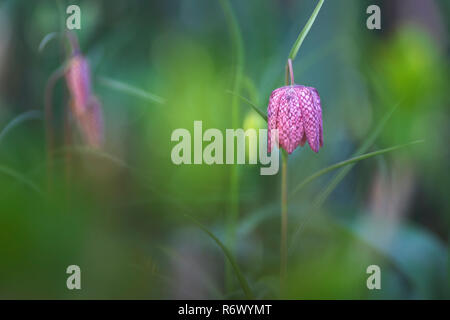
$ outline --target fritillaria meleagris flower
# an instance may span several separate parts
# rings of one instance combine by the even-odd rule
[[[270,97],[268,107],[268,149],[270,153],[272,149],[272,135],[274,129],[278,129],[278,135],[279,147],[285,149],[290,155],[299,145],[303,146],[307,140],[313,152],[318,152],[319,148],[323,146],[323,138],[322,115],[321,104],[319,94],[315,88],[299,85],[289,85],[277,89],[273,91]]]
[[[70,103],[72,112],[80,130],[87,144],[94,147],[101,147],[103,140],[103,119],[101,105],[97,98],[92,94],[91,87],[91,78],[89,65],[87,61],[79,52],[79,50],[75,49],[69,61],[65,76],[71,99]]]

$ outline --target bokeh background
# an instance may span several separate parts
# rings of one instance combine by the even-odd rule
[[[271,90],[283,85],[286,60],[292,45],[317,4],[314,0],[186,1],[126,1],[0,0],[0,298],[129,299],[205,298],[210,299],[246,298],[224,254],[214,240],[191,220],[192,216],[229,247],[256,298],[325,299],[441,299],[450,297],[448,272],[449,198],[448,60],[449,52],[449,2],[444,0],[326,1],[294,62],[295,82],[316,87],[321,95],[324,121],[324,146],[317,155],[307,147],[298,149],[289,157],[288,190],[293,190],[303,179],[320,169],[349,158],[366,142],[372,151],[420,139],[426,142],[375,157],[322,176],[289,198],[289,243],[288,282],[282,293],[279,288],[280,232],[280,176],[260,176],[260,165],[174,165],[171,161],[171,131],[183,127],[193,132],[193,120],[203,120],[203,128],[267,128],[264,120],[243,101],[227,91],[235,91],[265,111]],[[76,135],[70,145],[65,138],[64,116],[68,108],[69,95],[63,78],[56,83],[52,96],[53,122],[47,122],[44,115],[44,97],[49,76],[66,62],[65,40],[53,33],[64,30],[67,5],[79,4],[82,15],[82,29],[76,32],[82,49],[91,66],[94,91],[102,104],[105,126],[105,147],[101,150],[87,150]],[[381,7],[382,30],[366,29],[366,8],[373,3]],[[366,268],[373,263],[381,267],[381,290],[366,289]],[[80,265],[82,290],[66,289],[67,265]],[[56,151],[49,155],[45,131],[50,124],[55,129]],[[232,107],[239,111],[232,120]]]

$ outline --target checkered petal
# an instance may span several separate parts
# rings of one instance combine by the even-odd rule
[[[273,130],[278,128],[279,138],[279,146],[285,149],[290,155],[299,145],[303,146],[307,141],[313,151],[317,152],[323,144],[322,115],[320,98],[315,88],[298,85],[287,86],[276,89],[272,93],[269,100],[268,111],[268,151],[272,151],[271,139]]]
[[[323,145],[323,122],[322,115],[321,102],[320,97],[317,90],[314,88],[313,87],[309,87],[310,90],[312,94],[315,108],[318,113],[319,129],[319,139],[320,147],[324,146]]]
[[[274,129],[278,129],[277,124],[277,120],[279,109],[279,102],[281,97],[284,93],[285,89],[284,87],[277,89],[273,91],[269,99],[268,112],[268,152],[272,152],[272,134]]]
[[[314,152],[318,152],[320,145],[320,122],[319,117],[321,116],[317,108],[314,103],[313,93],[311,91],[308,87],[300,86],[296,86],[296,91],[298,95],[300,102],[300,106],[302,113],[302,119],[307,140],[311,148]]]

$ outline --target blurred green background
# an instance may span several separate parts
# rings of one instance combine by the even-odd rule
[[[307,147],[297,149],[289,158],[288,189],[292,190],[305,178],[320,169],[351,157],[386,117],[387,121],[367,152],[420,139],[426,142],[357,163],[339,183],[332,185],[338,170],[318,178],[289,199],[289,254],[287,287],[279,292],[280,222],[280,176],[260,176],[260,165],[174,165],[171,160],[171,132],[179,127],[192,131],[194,120],[203,120],[203,128],[266,128],[266,124],[250,106],[227,91],[236,90],[265,111],[271,91],[283,85],[286,60],[292,45],[317,4],[314,0],[186,1],[124,1],[0,0],[0,298],[127,299],[207,298],[212,299],[246,298],[220,247],[185,214],[195,218],[228,245],[256,298],[325,299],[437,299],[450,298],[448,247],[450,201],[448,108],[449,70],[449,1],[406,1],[326,1],[294,61],[295,82],[317,88],[322,100],[324,127],[324,146],[317,155]],[[38,47],[46,36],[64,29],[68,4],[79,4],[82,16],[82,29],[77,32],[82,50],[91,65],[93,87],[102,104],[105,124],[105,148],[97,153],[83,148],[78,138],[71,147],[64,143],[64,114],[68,107],[68,92],[63,78],[57,82],[52,99],[56,149],[50,166],[45,134],[44,99],[46,84],[52,73],[65,63],[64,40],[54,36],[40,52]],[[366,29],[366,8],[373,3],[381,7],[382,30]],[[73,264],[81,266],[81,290],[66,289],[66,267]],[[381,267],[381,290],[366,289],[366,267],[375,264]],[[232,121],[232,103],[238,105],[237,124]]]

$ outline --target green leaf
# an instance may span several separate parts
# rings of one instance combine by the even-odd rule
[[[110,88],[141,98],[153,102],[160,104],[165,104],[165,99],[154,94],[120,81],[105,77],[99,77],[99,82],[103,85]]]
[[[304,40],[311,28],[323,4],[324,0],[319,0],[318,4],[317,5],[309,19],[296,40],[289,54],[289,59],[294,60]]]
[[[267,116],[262,110],[249,100],[246,98],[240,95],[228,90],[227,92],[233,95],[238,97],[252,107],[253,110],[256,111],[267,123]]]
[[[211,232],[203,225],[192,217],[186,214],[184,215],[188,218],[207,234],[210,238],[214,240],[221,249],[230,263],[234,271],[243,291],[248,299],[253,299],[254,296],[249,286],[238,265],[233,256],[226,246]]]
[[[320,170],[306,178],[299,184],[297,186],[293,191],[290,196],[291,197],[306,185],[315,179],[329,172],[342,167],[352,164],[365,159],[386,153],[408,146],[424,142],[424,140],[418,140],[405,144],[399,145],[369,153],[364,154],[360,156],[354,157],[344,161],[339,162],[335,164]]]

